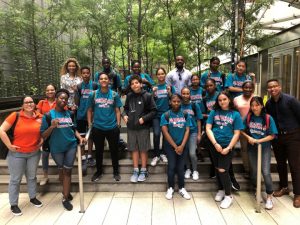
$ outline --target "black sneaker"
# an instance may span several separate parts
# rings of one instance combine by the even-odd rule
[[[69,200],[67,200],[63,199],[62,203],[65,209],[69,211],[71,211],[73,209],[73,205],[71,204]]]
[[[37,198],[32,198],[34,199],[30,199],[30,202],[35,206],[39,208],[40,207],[42,207],[43,203],[42,205],[42,201],[41,203]]]
[[[72,201],[73,200],[73,196],[71,194],[70,192],[67,198],[68,201]],[[63,193],[62,194],[63,196]]]
[[[233,177],[231,181],[232,183],[232,187],[235,191],[239,191],[240,190],[240,186],[236,179],[234,178]]]
[[[113,175],[115,181],[120,181],[121,179],[121,175],[120,177],[119,173],[117,173]]]
[[[99,181],[102,175],[102,173],[100,173],[96,172],[96,174],[95,172],[91,179],[92,182],[96,182]]]
[[[11,212],[16,216],[21,216],[22,215],[22,211],[20,209],[17,205],[13,205],[12,207],[11,205]]]

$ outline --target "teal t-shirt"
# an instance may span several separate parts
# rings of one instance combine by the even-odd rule
[[[189,115],[191,120],[190,133],[197,133],[198,131],[197,120],[199,120],[203,119],[202,112],[200,108],[199,104],[195,103],[191,103],[187,104],[182,104],[181,106],[181,110]],[[194,110],[193,108],[194,106]]]
[[[216,92],[212,95],[207,94],[204,99],[203,102],[205,105],[205,113],[208,114],[212,111],[215,104],[217,100],[217,98],[219,94],[219,92]]]
[[[222,77],[222,73],[219,71],[215,72],[211,72],[210,70],[210,74],[209,78],[214,79],[216,83],[217,91],[221,92],[224,88],[223,80]],[[205,88],[206,82],[207,78],[208,79],[208,75],[209,71],[204,71],[206,72],[202,73],[200,82],[201,86],[201,87]]]
[[[253,114],[252,114],[250,118],[249,124],[247,124],[247,117],[243,120],[244,129],[247,129],[252,137],[255,139],[260,139],[265,137],[269,135],[274,135],[278,134],[278,129],[277,131],[276,125],[273,118],[270,115],[269,127],[267,130],[266,123],[265,119],[266,121],[265,115],[263,116],[257,116]],[[264,142],[263,144],[262,142],[262,147],[268,147],[272,144],[269,142]]]
[[[145,79],[149,81],[151,85],[154,85],[155,84],[151,77],[147,74],[141,73],[140,75],[141,79]],[[126,89],[127,88],[129,84],[129,80],[132,75],[128,75],[125,79],[123,85],[123,89]],[[145,90],[150,93],[152,93],[152,89],[148,88],[147,85],[143,84],[143,86],[144,90]]]
[[[109,76],[109,88],[113,89],[112,90],[117,92],[119,90],[117,89],[122,87],[121,76],[115,69],[111,68],[110,69],[110,73],[108,74]],[[105,71],[104,70],[102,67],[102,70],[100,72],[96,72],[94,76],[94,80],[97,84],[99,81],[99,74]]]
[[[168,110],[169,110],[169,99],[170,99],[168,95],[167,88],[167,87],[166,83],[162,84],[158,84],[157,87],[157,91],[153,93],[154,95],[155,105],[156,103],[157,109],[156,118],[161,118],[161,115]],[[171,93],[174,94],[175,92],[175,91],[174,87],[170,87],[171,89]]]
[[[212,125],[212,131],[217,142],[218,143],[223,147],[227,147],[229,144],[234,134],[235,129],[236,130],[243,130],[243,123],[240,115],[239,112],[232,110],[212,110],[210,113],[206,123]]]
[[[203,103],[203,90],[200,86],[199,88],[195,89],[190,88],[190,94],[191,100],[193,103],[197,103],[200,107],[201,111],[204,112],[205,110]]]
[[[176,145],[180,145],[182,143],[184,136],[186,128],[191,126],[191,123],[189,115],[187,115],[185,116],[182,110],[177,111],[179,112],[174,112],[171,110],[169,110],[169,117],[168,121],[165,117],[165,114],[162,114],[161,119],[160,126],[165,126],[165,124],[168,128],[168,131],[173,140],[176,144]]]
[[[118,94],[110,89],[107,93],[102,93],[99,89],[95,91],[95,94],[91,94],[89,100],[89,107],[93,108],[94,116],[93,127],[103,130],[111,130],[117,127],[117,121],[116,117],[115,108],[117,108],[122,107],[122,103]]]
[[[54,109],[53,108],[50,112],[51,120],[58,119],[59,121],[58,126],[52,130],[52,132],[49,138],[49,142],[50,150],[53,153],[60,153],[68,151],[68,150],[76,148],[77,144],[77,143],[74,130],[74,124],[71,118],[70,112],[68,111],[59,112]],[[40,129],[41,133],[42,133],[49,128],[48,123],[46,119],[46,115],[44,115],[42,120],[42,124]]]
[[[96,87],[98,86],[95,82],[91,81],[87,82],[89,83],[82,82],[79,96],[80,97],[79,104],[77,111],[77,120],[87,120],[87,112],[89,104],[89,97],[92,92],[97,89]]]
[[[235,73],[233,74],[231,73],[230,72],[226,78],[225,87],[227,88],[231,87],[235,87],[242,88],[243,83],[246,81],[252,81],[251,77],[245,74],[244,74],[240,76]],[[230,92],[233,98],[243,94],[243,92]]]

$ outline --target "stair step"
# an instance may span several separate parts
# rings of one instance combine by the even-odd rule
[[[145,182],[133,183],[130,182],[130,178],[131,174],[121,174],[121,181],[118,182],[114,181],[112,174],[104,174],[101,178],[99,182],[92,182],[90,175],[83,177],[83,186],[84,192],[90,192],[105,191],[109,192],[122,191],[137,191],[141,192],[146,191],[162,191],[166,191],[167,187],[167,174],[150,174],[148,178]],[[207,175],[200,175],[200,179],[196,181],[189,179],[185,179],[185,186],[188,191],[208,191],[217,190],[216,181],[217,180],[209,178]],[[61,186],[57,175],[50,175],[48,184],[44,186],[37,185],[38,192],[58,192],[62,190],[62,186]],[[240,185],[243,191],[250,191],[251,187],[250,181],[245,179],[241,174],[236,174],[236,178]],[[9,179],[9,175],[0,175],[0,192],[7,192],[8,185]],[[72,185],[71,189],[74,193],[79,191],[78,184],[78,175],[72,175]],[[272,173],[273,187],[275,191],[279,186],[279,179],[278,174]],[[23,177],[20,187],[20,192],[27,192],[27,189],[25,177]],[[42,177],[40,174],[37,178],[38,182]],[[291,177],[289,175],[289,181],[291,181]],[[291,182],[289,182],[289,183],[291,187]],[[264,185],[261,186],[264,188]]]
[[[166,173],[167,169],[167,163],[159,162],[158,166],[152,167],[150,164],[152,159],[148,159],[148,169],[150,173],[159,174]],[[132,159],[120,159],[119,162],[120,173],[125,174],[132,173]],[[203,162],[198,161],[198,171],[203,174],[209,174],[210,169],[211,165],[209,158],[203,158],[206,160]],[[103,174],[110,174],[113,172],[112,163],[110,159],[103,159]],[[238,157],[234,157],[232,163],[233,161],[233,167],[235,172],[243,172],[242,160]],[[51,175],[57,175],[57,167],[53,159],[49,158],[49,166],[48,173]],[[10,174],[8,169],[6,160],[0,160],[0,174],[6,175]],[[275,158],[271,158],[271,172],[276,172],[276,163]],[[43,174],[42,164],[40,160],[37,175]],[[73,174],[77,174],[77,167],[78,163],[76,159],[74,165],[73,171],[72,169]],[[88,174],[92,174],[96,171],[95,167],[86,169]]]

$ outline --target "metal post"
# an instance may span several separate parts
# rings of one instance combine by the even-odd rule
[[[84,201],[83,188],[82,171],[82,161],[81,152],[82,146],[79,144],[77,147],[78,163],[78,168],[79,184],[80,201],[80,211],[78,212],[83,213],[85,212],[84,207]]]
[[[82,174],[82,162],[81,151],[83,147],[84,149],[84,145],[78,145],[77,147],[78,165],[78,170],[79,184],[80,202],[80,213],[84,213],[85,212],[84,205],[83,185]],[[89,138],[91,133],[91,128],[89,128],[89,129],[85,135],[85,139],[88,141]]]
[[[262,148],[261,144],[258,144],[257,165],[257,179],[256,196],[256,213],[261,213],[261,207],[260,203],[261,199],[261,169],[262,153]]]

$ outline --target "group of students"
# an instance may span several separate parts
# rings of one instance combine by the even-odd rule
[[[277,133],[276,125],[272,117],[266,113],[261,97],[253,96],[254,88],[254,74],[246,75],[246,64],[242,60],[237,63],[236,72],[225,76],[218,69],[221,60],[214,56],[210,61],[210,70],[200,76],[191,74],[184,66],[183,56],[176,56],[176,68],[167,74],[164,68],[158,68],[156,72],[157,82],[156,86],[150,76],[141,72],[141,64],[137,61],[132,62],[132,74],[126,77],[122,86],[120,76],[112,66],[108,57],[102,60],[103,69],[95,75],[95,81],[92,81],[90,67],[80,67],[76,59],[71,58],[66,61],[61,72],[61,89],[57,91],[54,85],[47,85],[46,90],[46,99],[40,101],[36,108],[32,97],[28,96],[22,99],[22,111],[10,114],[0,127],[1,138],[10,150],[8,156],[8,165],[10,173],[9,196],[12,212],[16,215],[23,214],[18,206],[19,185],[24,173],[27,179],[30,202],[39,208],[42,204],[36,197],[36,172],[42,146],[44,177],[42,184],[48,183],[47,168],[49,152],[59,169],[59,178],[63,187],[63,205],[66,210],[72,210],[72,196],[70,192],[71,172],[75,159],[77,143],[89,143],[87,155],[83,154],[82,161],[91,166],[96,165],[96,171],[90,179],[95,182],[101,179],[103,172],[103,157],[105,138],[108,142],[112,161],[114,180],[120,181],[118,149],[120,145],[125,146],[124,142],[120,137],[121,117],[127,125],[127,149],[132,153],[133,171],[130,181],[134,183],[145,181],[149,175],[147,169],[148,151],[151,147],[150,138],[150,128],[153,127],[153,137],[154,157],[150,164],[155,167],[160,160],[167,163],[168,188],[166,194],[166,199],[172,199],[175,188],[175,177],[177,173],[179,194],[186,199],[192,198],[184,186],[184,178],[199,179],[196,150],[199,144],[204,142],[213,165],[211,175],[216,174],[218,189],[215,200],[221,202],[220,208],[228,208],[232,203],[231,188],[238,190],[239,186],[234,177],[232,166],[233,149],[238,140],[244,137],[246,150],[242,150],[244,166],[249,159],[249,172],[254,185],[256,181],[257,146],[262,143],[263,151],[262,170],[266,186],[267,197],[265,206],[268,210],[273,208],[272,196],[273,190],[270,172],[271,150],[270,142]],[[14,131],[14,138],[11,143],[6,133],[13,125],[17,121]],[[92,131],[91,140],[86,140],[80,134],[85,133],[90,127]],[[93,142],[96,149],[96,164],[93,160],[91,153]],[[126,93],[126,99],[124,107],[119,96]],[[159,142],[163,133],[163,143]],[[124,111],[119,110],[123,106]],[[141,166],[138,165],[141,158]]]

